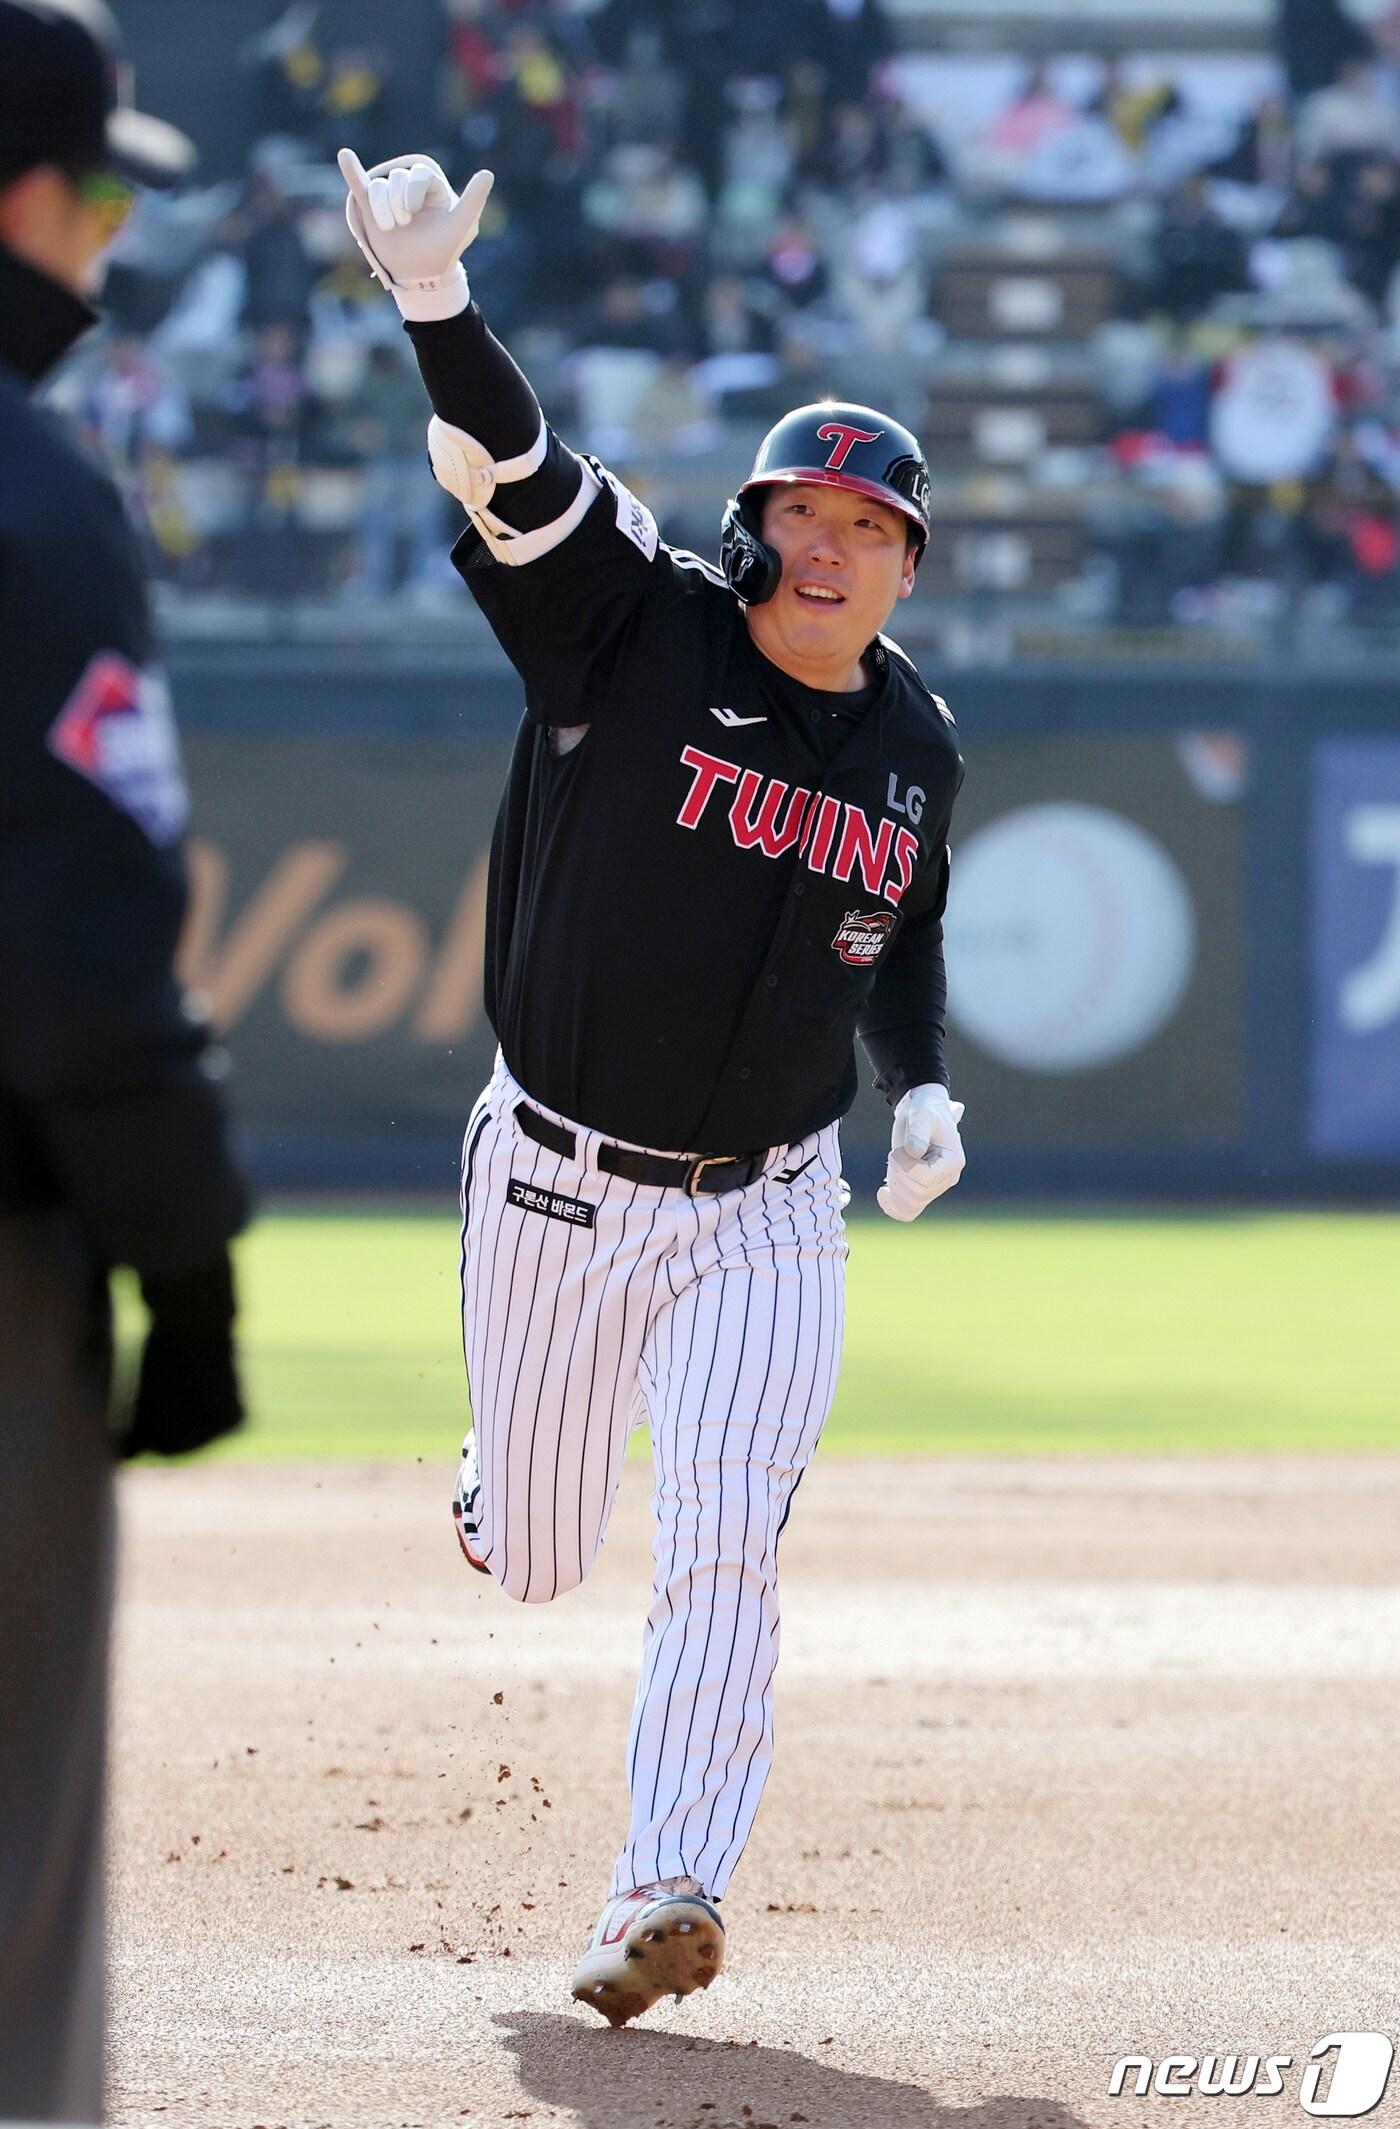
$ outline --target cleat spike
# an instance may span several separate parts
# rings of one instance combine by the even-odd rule
[[[668,1995],[678,2003],[695,1990],[707,1987],[724,1963],[724,1932],[718,1918],[699,1896],[661,1895],[652,1902],[636,1892],[620,1897],[629,1904],[621,1909],[622,1927],[617,1926],[618,1907],[612,1902],[604,1911],[604,1921],[613,1931],[611,1943],[601,1945],[602,1923],[575,1977],[575,1995],[616,2027],[624,2026]],[[627,1926],[628,1906],[633,1917]]]

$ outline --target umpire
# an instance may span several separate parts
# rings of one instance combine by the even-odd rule
[[[185,137],[128,106],[113,21],[99,0],[0,0],[0,892],[0,1446],[5,1492],[0,1554],[0,2118],[95,2121],[103,2103],[102,1819],[115,1456],[189,1451],[232,1429],[242,1416],[233,1349],[234,1299],[227,1244],[245,1216],[207,1031],[183,997],[172,968],[187,895],[180,848],[187,802],[166,687],[153,661],[150,613],[137,544],[115,489],[30,395],[91,324],[104,251],[141,185],[170,186],[193,161]],[[135,1397],[111,1433],[108,1271],[117,1264],[135,1267],[150,1318]]]

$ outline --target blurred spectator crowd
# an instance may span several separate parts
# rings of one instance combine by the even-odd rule
[[[569,440],[600,453],[646,491],[670,535],[711,550],[719,507],[764,425],[792,403],[833,392],[883,404],[928,437],[940,528],[920,585],[935,601],[1034,601],[1083,625],[1276,626],[1307,614],[1342,625],[1400,617],[1400,6],[1353,15],[1341,0],[1282,0],[1275,50],[1065,56],[1042,63],[898,45],[876,0],[689,0],[430,0],[442,13],[435,138],[403,139],[392,50],[335,48],[329,6],[281,0],[242,56],[250,135],[246,176],[142,207],[123,236],[109,292],[112,322],[64,371],[57,394],[125,481],[171,592],[434,606],[456,598],[447,558],[454,517],[425,469],[423,390],[396,315],[347,238],[334,148],[350,142],[368,163],[411,147],[432,150],[456,180],[487,164],[498,178],[470,263],[473,288]]]

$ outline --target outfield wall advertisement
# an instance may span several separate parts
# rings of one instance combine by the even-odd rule
[[[462,745],[438,738],[196,736],[186,743],[195,802],[191,845],[192,905],[182,947],[183,973],[208,999],[234,1059],[237,1111],[273,1163],[316,1140],[361,1151],[373,1141],[392,1168],[395,1143],[403,1151],[402,1179],[414,1180],[417,1145],[451,1139],[489,1070],[493,1044],[481,1010],[481,965],[487,853],[508,740]]]
[[[976,748],[959,805],[947,926],[953,1076],[969,1100],[969,1122],[989,1143],[1014,1148],[1230,1146],[1240,1135],[1242,1088],[1242,811],[1249,767],[1243,742],[1229,732],[1154,736],[1086,736],[994,742]]]
[[[1310,1143],[1314,1153],[1333,1158],[1394,1160],[1400,1153],[1400,741],[1332,741],[1315,750],[1312,847],[1313,875],[1311,960],[1313,1041],[1309,1118]]]
[[[193,904],[183,949],[185,975],[208,995],[235,1061],[238,1108],[271,1172],[306,1170],[308,1152],[357,1171],[435,1182],[490,1063],[493,1041],[482,1014],[480,985],[486,854],[509,742],[504,736],[403,738],[363,732],[291,737],[195,732],[187,746],[196,806],[192,850]],[[959,810],[948,923],[952,1078],[968,1102],[968,1142],[985,1150],[1211,1148],[1231,1145],[1241,1128],[1241,809],[1247,781],[1244,748],[1232,734],[995,740],[978,745]],[[888,1110],[867,1091],[846,1128],[849,1172],[868,1183],[888,1141]]]

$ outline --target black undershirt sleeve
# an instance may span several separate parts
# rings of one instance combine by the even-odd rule
[[[876,1072],[875,1087],[893,1105],[912,1087],[931,1083],[948,1084],[944,1050],[947,1016],[947,986],[942,923],[948,888],[948,857],[945,841],[939,861],[931,862],[910,895],[917,896],[878,970],[875,985],[858,1022],[858,1031]]]
[[[538,437],[542,415],[537,396],[514,360],[488,328],[474,300],[463,312],[448,320],[405,323],[433,409],[441,420],[475,437],[497,460],[507,460],[529,451]],[[580,462],[550,429],[545,458],[537,471],[521,480],[498,485],[490,504],[491,511],[517,531],[531,531],[555,522],[576,499],[582,474]]]

